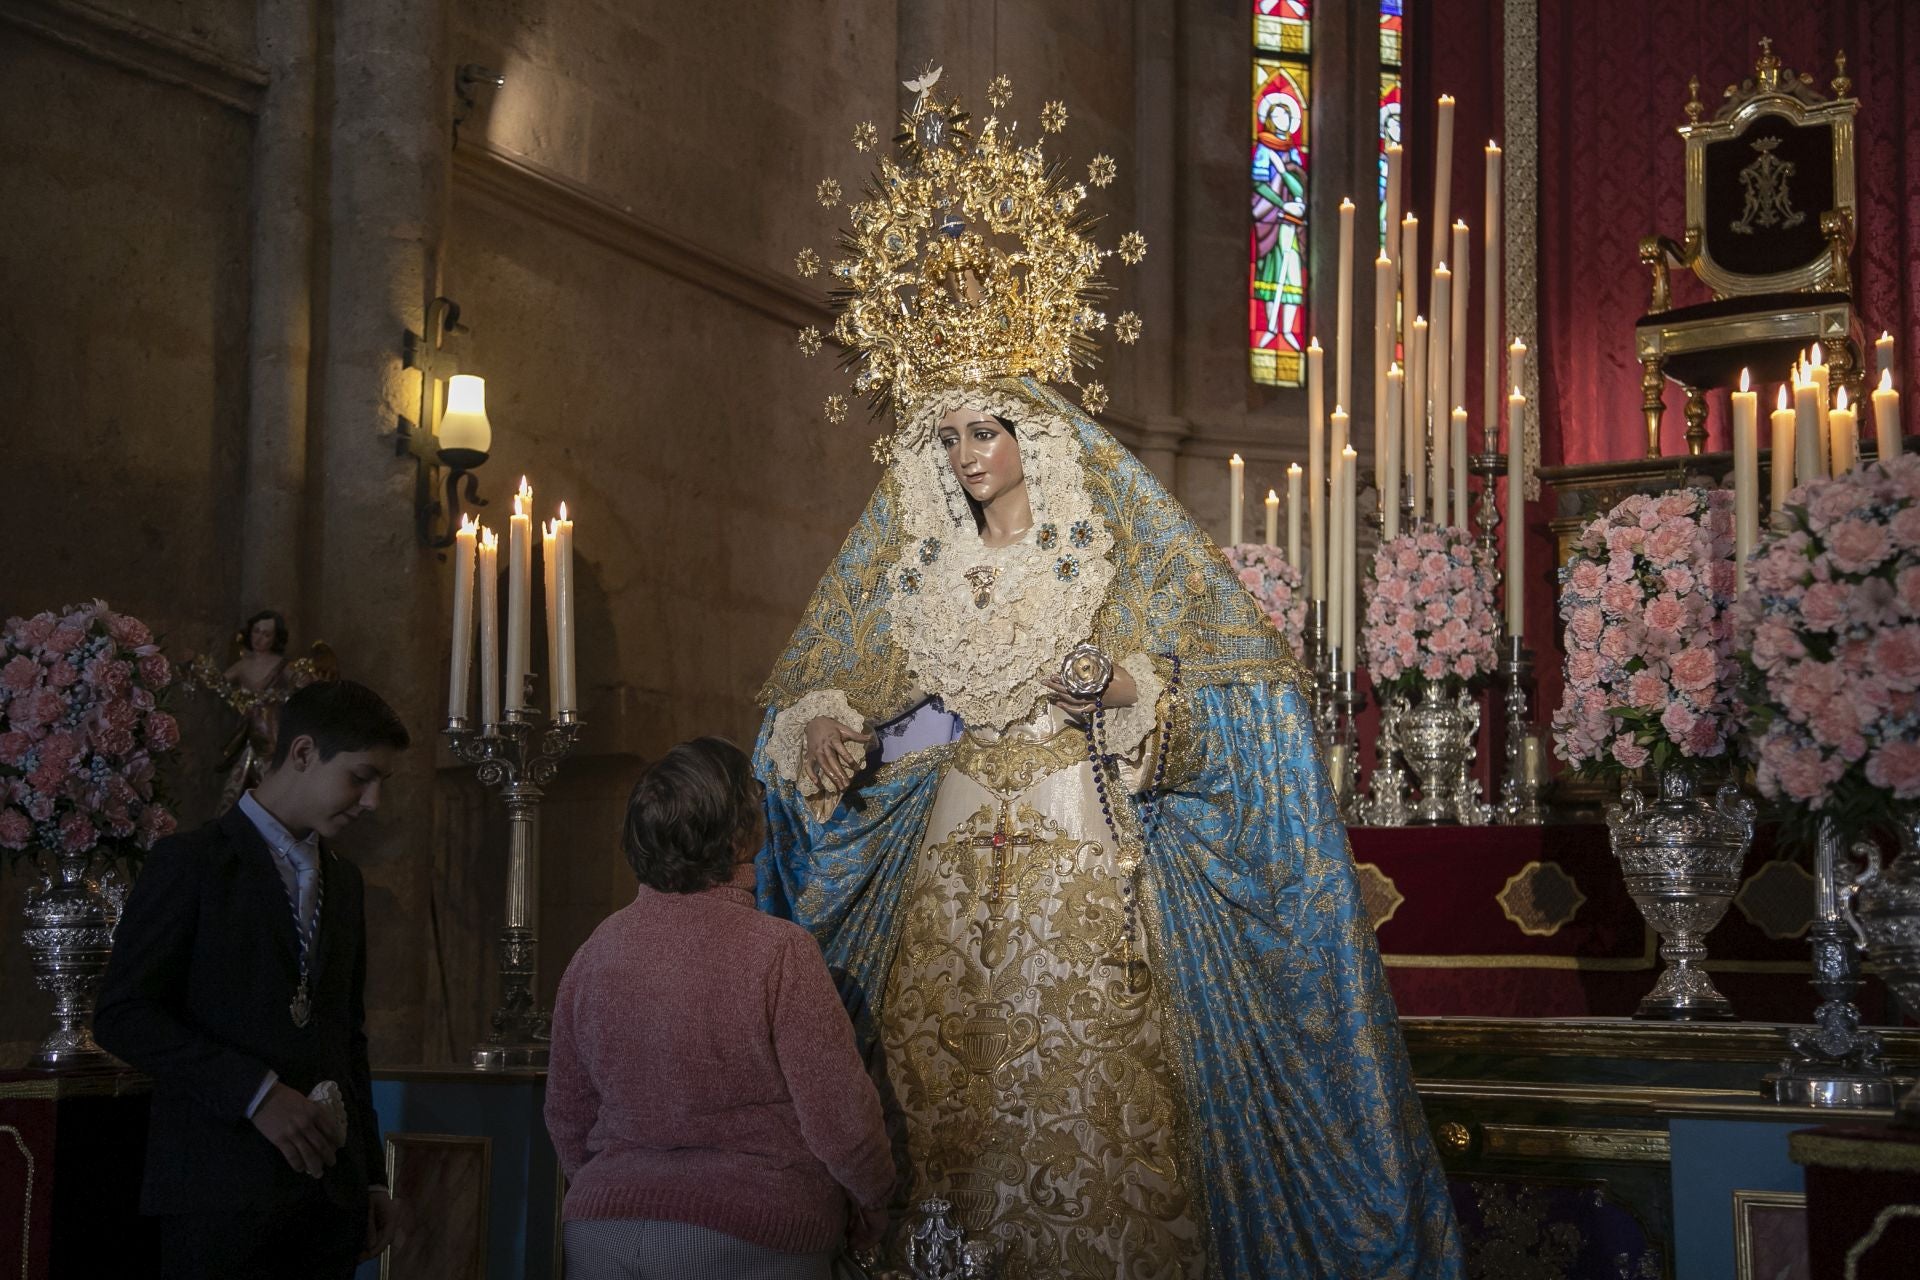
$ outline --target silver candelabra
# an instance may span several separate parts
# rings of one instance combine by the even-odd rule
[[[1525,750],[1531,725],[1528,710],[1533,658],[1522,636],[1504,636],[1500,667],[1505,687],[1505,776],[1501,785],[1501,799],[1496,811],[1500,822],[1512,825],[1540,825],[1544,819],[1540,802],[1541,780],[1534,770]]]
[[[509,848],[505,922],[498,939],[501,999],[491,1018],[492,1035],[472,1050],[472,1066],[483,1071],[548,1065],[551,1014],[539,1006],[537,987],[539,849],[537,819],[544,786],[552,780],[562,760],[574,749],[582,724],[572,711],[562,711],[543,728],[536,723],[533,711],[507,710],[501,723],[472,729],[464,718],[450,717],[444,729],[451,751],[464,762],[474,765],[481,784],[498,788],[508,810]]]

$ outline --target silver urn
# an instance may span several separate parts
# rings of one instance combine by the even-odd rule
[[[1418,701],[1400,711],[1395,723],[1395,740],[1400,753],[1419,782],[1419,796],[1410,807],[1410,821],[1415,824],[1472,823],[1486,821],[1471,772],[1474,739],[1479,730],[1480,714],[1477,702],[1463,689],[1450,697],[1443,681],[1422,681]]]
[[[1883,979],[1909,1010],[1920,1010],[1920,807],[1904,813],[1899,826],[1901,851],[1892,863],[1882,867],[1879,847],[1865,842],[1855,848],[1866,856],[1866,869],[1853,885],[1849,914],[1864,951]],[[1901,1124],[1920,1125],[1920,1084],[1901,1098],[1897,1110]]]
[[[1623,790],[1620,804],[1609,807],[1606,814],[1613,849],[1632,900],[1662,939],[1660,954],[1666,966],[1651,992],[1639,1003],[1636,1018],[1682,1020],[1733,1019],[1731,1002],[1717,990],[1702,966],[1706,956],[1705,936],[1722,920],[1738,888],[1742,868],[1752,837],[1755,807],[1730,784],[1721,786],[1714,798],[1696,794],[1692,776],[1670,769],[1658,775],[1658,798],[1649,804],[1630,783]]]
[[[115,875],[110,864],[91,851],[74,854],[39,854],[36,860],[42,881],[26,892],[24,934],[37,987],[54,995],[54,1027],[27,1063],[32,1068],[44,1070],[80,1069],[108,1064],[111,1058],[94,1042],[91,1024],[98,987],[105,973],[126,886]]]

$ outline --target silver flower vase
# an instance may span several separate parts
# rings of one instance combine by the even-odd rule
[[[1864,842],[1856,848],[1866,856],[1866,869],[1852,887],[1849,915],[1864,952],[1909,1011],[1920,1010],[1920,806],[1904,812],[1899,825],[1900,852],[1892,863],[1882,868],[1879,847]],[[1897,1113],[1900,1124],[1920,1127],[1920,1086],[1915,1086],[1898,1102]]]
[[[26,927],[24,934],[37,987],[54,995],[54,1027],[28,1062],[33,1069],[60,1071],[97,1067],[112,1060],[93,1040],[91,1024],[98,987],[106,969],[125,888],[95,851],[36,856],[42,882],[28,891],[25,904]]]
[[[1683,1021],[1734,1018],[1730,1001],[1716,989],[1702,966],[1706,956],[1705,936],[1722,920],[1738,887],[1742,867],[1752,837],[1755,807],[1730,784],[1721,786],[1714,798],[1696,794],[1693,779],[1681,770],[1665,770],[1658,777],[1659,798],[1648,804],[1630,783],[1623,790],[1620,804],[1606,810],[1613,850],[1633,901],[1662,939],[1660,954],[1666,966],[1651,992],[1639,1004],[1635,1017]]]
[[[1411,804],[1410,821],[1415,824],[1471,823],[1485,821],[1472,774],[1473,744],[1481,722],[1478,704],[1464,689],[1450,697],[1443,681],[1422,681],[1418,701],[1400,710],[1395,723],[1395,737],[1400,753],[1419,782],[1419,798]]]

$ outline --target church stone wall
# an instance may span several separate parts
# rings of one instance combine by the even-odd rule
[[[174,651],[216,647],[231,626],[245,416],[250,118],[244,111],[13,25],[0,24],[0,348],[0,454],[7,499],[0,503],[0,615],[50,608],[95,595],[148,621]],[[0,1059],[18,1063],[46,1028],[47,998],[33,988],[18,930],[25,871],[0,877]],[[224,722],[180,700],[189,746],[177,763],[175,790],[187,807],[212,804],[211,772]],[[208,5],[195,16],[200,39],[238,49],[251,32],[228,7]]]

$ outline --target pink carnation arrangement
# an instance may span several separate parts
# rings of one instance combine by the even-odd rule
[[[1793,804],[1800,815],[1830,817],[1847,839],[1890,825],[1897,811],[1920,802],[1920,456],[1903,455],[1797,488],[1788,499],[1785,522],[1766,532],[1754,554],[1738,613],[1753,713],[1750,730],[1759,787],[1766,796]]]
[[[179,724],[159,704],[159,696],[173,681],[172,669],[145,624],[98,602],[7,621],[0,635],[0,850],[79,854],[103,847],[125,855],[145,850],[175,829],[175,819],[156,791],[155,758],[179,745]]]
[[[1553,744],[1560,758],[1590,773],[1669,767],[1679,759],[1723,757],[1742,712],[1733,642],[1733,496],[1725,489],[1685,488],[1659,494],[1630,496],[1583,530],[1561,575],[1560,615],[1565,625],[1565,697],[1552,719]]]
[[[1301,574],[1287,560],[1282,550],[1264,544],[1249,543],[1222,547],[1223,552],[1242,584],[1253,596],[1274,626],[1287,640],[1296,656],[1300,653],[1304,633],[1306,604]]]
[[[1376,687],[1409,694],[1423,682],[1467,682],[1495,671],[1500,620],[1494,609],[1496,581],[1492,565],[1468,529],[1425,526],[1384,543],[1373,555],[1367,588],[1363,644],[1368,668]]]

